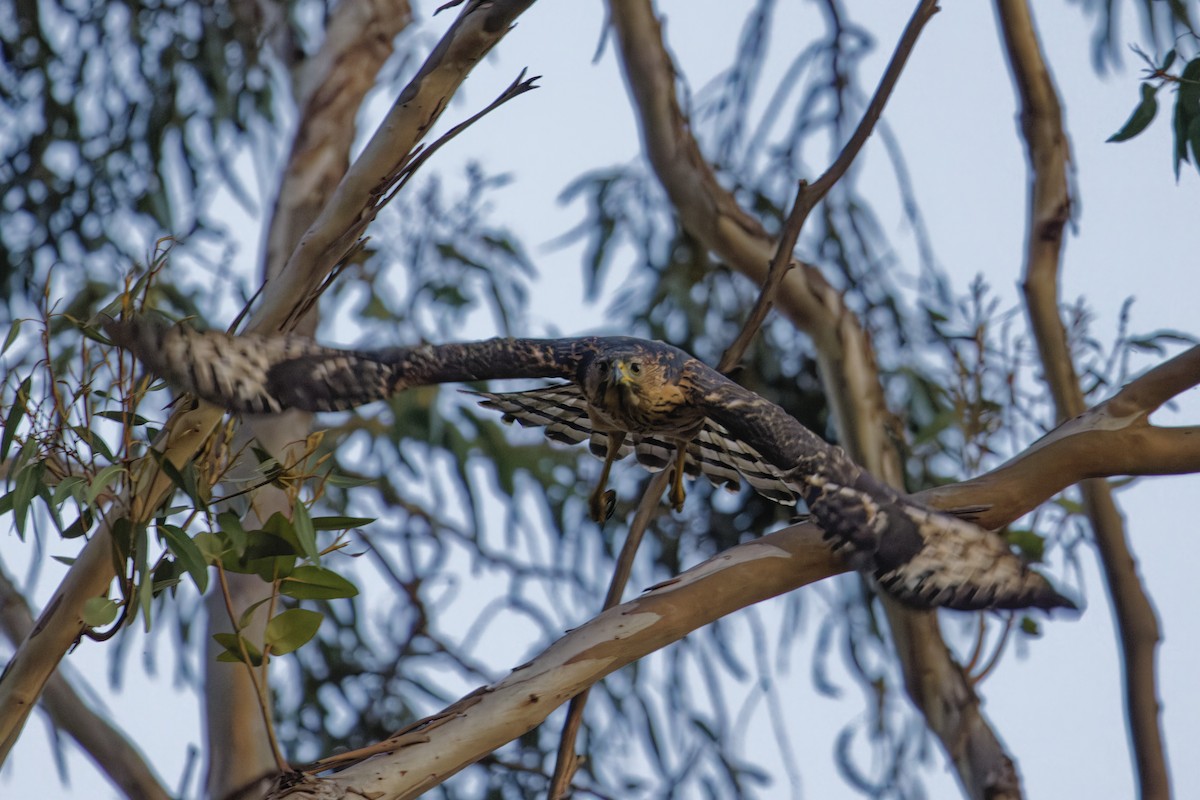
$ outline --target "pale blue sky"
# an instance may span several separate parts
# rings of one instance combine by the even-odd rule
[[[601,4],[542,0],[523,16],[517,28],[470,78],[463,103],[454,104],[445,118],[451,124],[490,99],[527,65],[544,87],[511,103],[459,138],[434,162],[448,171],[468,157],[513,174],[515,181],[497,197],[498,216],[525,237],[541,273],[530,299],[529,332],[552,326],[565,334],[605,328],[605,301],[585,307],[578,251],[541,248],[574,224],[583,212],[556,204],[558,191],[581,170],[630,160],[638,155],[638,136],[611,47],[597,64],[590,63],[602,17]],[[1170,169],[1168,126],[1161,121],[1137,140],[1121,145],[1104,144],[1134,105],[1136,62],[1127,57],[1125,71],[1102,81],[1091,66],[1091,33],[1074,4],[1036,3],[1040,31],[1064,101],[1077,169],[1078,229],[1068,240],[1063,278],[1064,299],[1086,296],[1096,313],[1096,333],[1107,339],[1126,296],[1137,296],[1130,325],[1135,332],[1169,328],[1200,334],[1196,319],[1196,255],[1200,250],[1200,180],[1189,166],[1177,187]],[[1025,166],[1014,117],[1013,97],[989,3],[949,2],[925,30],[885,116],[904,149],[939,262],[962,289],[980,272],[1006,301],[1015,305],[1024,240]],[[1086,614],[1047,621],[1044,638],[1021,655],[1012,650],[982,688],[987,713],[1019,762],[1029,797],[1132,797],[1133,791],[1120,694],[1120,672],[1110,613],[1091,553],[1087,553]],[[1200,626],[1194,613],[1192,566],[1200,560],[1190,522],[1200,478],[1145,479],[1118,496],[1166,638],[1160,652],[1161,698],[1175,786],[1200,786],[1200,765],[1187,750],[1200,740],[1200,695],[1193,686]],[[202,739],[195,697],[173,689],[165,636],[156,651],[161,665],[157,677],[139,677],[139,644],[132,647],[125,690],[110,696],[104,646],[86,642],[66,659],[75,675],[84,674],[116,719],[145,747],[169,788],[177,785],[188,745]],[[833,768],[834,737],[861,710],[856,692],[840,703],[814,694],[808,677],[811,635],[792,656],[792,671],[777,680],[789,718],[805,720],[793,734],[793,755],[805,797],[852,796]],[[744,11],[742,3],[663,1],[670,47],[695,90],[729,60]],[[0,779],[4,796],[58,796],[44,721],[35,714]],[[883,223],[913,271],[912,238],[902,225],[877,140],[865,152],[863,188],[875,201]],[[791,3],[779,10],[773,29],[773,75],[809,37],[812,5]],[[875,3],[869,12],[880,49],[862,73],[873,82],[911,10],[909,3]],[[83,757],[69,745],[72,786],[60,793],[65,799],[113,796]],[[938,752],[927,777],[932,798],[959,796]],[[1159,421],[1200,422],[1200,406],[1193,391]],[[766,719],[751,725],[747,745],[776,760]],[[499,672],[520,662],[520,647],[497,645],[489,665]],[[23,576],[25,552],[7,533],[4,561],[14,574]],[[47,562],[36,595],[44,603],[62,569]],[[250,270],[257,254],[256,234],[248,231],[238,258]],[[464,337],[493,335],[490,317],[483,314]],[[430,34],[449,24],[450,13],[423,22]],[[778,609],[765,603],[759,612],[769,620]],[[792,796],[785,781],[770,796]]]

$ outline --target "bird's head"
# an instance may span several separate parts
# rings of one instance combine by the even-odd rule
[[[615,354],[596,357],[586,372],[584,384],[585,393],[592,404],[613,413],[618,413],[625,408],[638,406],[656,382],[654,367],[637,354]],[[661,370],[657,370],[657,382],[661,382]]]
[[[617,427],[627,431],[668,431],[680,427],[678,416],[686,402],[678,377],[678,370],[670,359],[640,349],[599,354],[585,370],[582,383],[585,396],[594,411],[599,411]]]

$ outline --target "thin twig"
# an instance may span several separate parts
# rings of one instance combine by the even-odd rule
[[[923,0],[910,18],[862,118],[851,136],[829,168],[811,185],[801,181],[793,206],[786,221],[766,279],[746,325],[722,357],[717,370],[727,373],[736,365],[769,311],[776,293],[791,265],[792,251],[807,218],[814,208],[846,173],[872,133],[924,26],[938,10],[937,0]]]
[[[264,683],[259,681],[245,645],[245,641],[238,623],[238,617],[233,606],[233,602],[224,568],[219,560],[215,563],[222,594],[222,598],[237,640],[240,655],[254,689],[276,766],[281,773],[292,770],[282,755],[274,729]],[[264,644],[264,662],[267,657]]]
[[[971,673],[971,668],[967,668],[969,680],[972,686],[978,685],[991,673],[998,664],[1008,642],[1015,620],[1015,613],[1009,612],[1006,617],[1004,627],[990,657],[987,662],[977,673]]]
[[[978,663],[983,651],[986,640],[987,627],[986,622],[986,616],[982,611],[977,614],[977,628],[974,646],[970,655],[962,667],[968,674],[972,672]]]
[[[487,115],[513,99],[538,87],[533,83],[543,77],[539,75],[525,78],[528,68],[523,68],[513,82],[500,93],[489,105],[470,117],[454,126],[428,146],[420,149],[387,180],[384,190],[386,194],[380,203],[380,207],[386,204],[438,150]]]
[[[802,201],[807,189],[807,183],[801,180],[795,201],[783,228],[782,235],[771,263],[766,278],[755,303],[741,331],[724,353],[717,367],[718,371],[727,374],[734,369],[763,323],[773,304],[775,295],[785,276],[796,264],[791,257],[804,222],[809,212]]]
[[[321,283],[301,302],[293,310],[287,319],[298,319],[308,312],[327,287],[335,280],[341,269],[364,244],[362,234],[379,213],[412,178],[420,168],[441,148],[484,117],[509,101],[538,87],[533,83],[542,76],[525,77],[526,67],[489,105],[470,117],[454,126],[428,146],[418,145],[411,150],[367,197],[365,206],[342,233],[331,243],[329,250],[342,252]]]
[[[671,469],[664,469],[651,478],[643,495],[616,563],[603,607],[604,611],[618,604],[630,577],[634,559],[650,522],[656,514],[671,474]],[[582,724],[583,714],[590,690],[586,689],[571,699],[560,740],[555,767],[547,795],[550,800],[557,800],[565,796],[570,787],[579,762],[575,750],[575,743]]]

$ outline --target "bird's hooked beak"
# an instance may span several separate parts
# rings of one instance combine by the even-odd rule
[[[616,360],[612,363],[611,370],[611,384],[615,387],[630,385],[634,383],[632,372],[627,362],[620,360]]]
[[[613,360],[609,366],[609,373],[605,386],[604,394],[606,404],[613,408],[621,407],[632,400],[635,393],[636,381],[629,363],[623,360]]]

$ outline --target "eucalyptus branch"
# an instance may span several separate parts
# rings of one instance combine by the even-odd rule
[[[809,214],[846,173],[872,133],[925,24],[938,12],[937,0],[922,0],[911,17],[894,51],[875,92],[855,130],[830,167],[812,184],[801,181],[794,203],[781,232],[767,275],[754,306],[741,332],[723,355],[717,370],[727,373],[737,364],[765,319],[788,270],[792,267],[792,252]]]
[[[384,208],[438,150],[485,116],[509,101],[538,87],[533,83],[542,76],[536,76],[526,79],[524,68],[516,79],[488,106],[452,128],[428,146],[418,145],[391,171],[380,180],[379,184],[366,199],[366,203],[357,215],[349,219],[347,227],[330,246],[330,253],[336,254],[335,263],[325,278],[294,311],[290,320],[297,320],[309,312],[323,293],[339,274],[341,269],[364,245],[363,237],[367,228]]]
[[[665,48],[661,27],[648,0],[609,0],[611,18],[634,106],[642,129],[646,153],[685,229],[735,269],[762,284],[777,247],[757,220],[743,209],[732,194],[720,184],[696,142],[675,94],[675,67]],[[774,297],[785,317],[812,337],[821,380],[836,421],[841,442],[854,459],[895,487],[904,485],[902,464],[889,434],[889,419],[871,343],[861,322],[815,267],[801,263],[799,269],[787,271]],[[981,711],[980,701],[942,640],[935,615],[913,613],[885,600],[908,692],[939,739],[965,786],[975,787],[973,796],[1019,784],[1011,759]]]
[[[401,91],[371,139],[292,252],[275,282],[287,284],[293,291],[267,290],[248,331],[286,330],[288,321],[294,319],[297,296],[301,306],[310,301],[310,296],[358,239],[348,235],[379,195],[381,176],[392,175],[411,159],[414,148],[436,122],[469,72],[507,33],[515,19],[532,4],[533,0],[470,0],[407,86]]]
[[[664,469],[653,476],[647,484],[617,560],[603,607],[604,611],[618,604],[630,577],[634,560],[647,527],[661,507],[661,499],[671,476],[670,469]],[[574,750],[590,689],[585,689],[570,700],[560,740],[555,767],[547,795],[550,800],[558,800],[568,794],[579,761]]]
[[[1022,132],[1030,167],[1031,186],[1023,292],[1042,368],[1060,420],[1076,416],[1086,405],[1058,309],[1063,229],[1070,218],[1073,203],[1068,178],[1070,151],[1057,91],[1044,57],[1027,0],[996,0],[997,16],[1021,110]],[[1107,484],[1090,480],[1081,486],[1085,511],[1091,523],[1121,641],[1127,719],[1135,760],[1141,798],[1169,798],[1170,782],[1160,721],[1157,686],[1156,651],[1161,635],[1157,616],[1140,577],[1122,519]]]
[[[240,656],[256,695],[260,712],[278,771],[282,773],[289,771],[289,765],[282,755],[275,732],[271,713],[266,671],[260,678],[256,673],[253,662],[247,649],[241,626],[234,608],[234,604],[223,565],[218,560],[216,568],[221,589],[221,596],[235,636]],[[269,657],[265,643],[262,656],[264,668]]]
[[[330,249],[350,219],[362,209],[381,176],[395,168],[432,125],[469,72],[509,31],[513,22],[533,0],[470,0],[408,86],[402,91],[385,120],[292,253],[278,279],[269,280],[248,327],[253,330],[279,330],[287,324],[298,304],[303,304],[341,257]],[[80,614],[84,601],[104,594],[115,575],[112,532],[103,523],[85,546],[37,623],[36,631],[19,646],[0,680],[0,764],[7,756],[47,679],[85,627]],[[220,409],[206,406],[172,413],[156,446],[177,469],[190,460],[208,440],[223,416]],[[114,518],[127,515],[132,522],[144,521],[175,486],[162,474],[137,482],[114,505]]]
[[[848,570],[822,540],[820,529],[804,523],[737,545],[575,628],[507,678],[474,691],[452,705],[369,747],[323,759],[279,778],[272,798],[350,798],[359,786],[369,785],[384,798],[413,798],[542,722],[553,710],[620,667],[738,609]],[[976,479],[917,493],[913,497],[934,508],[949,509],[978,505],[980,525],[1000,528],[1028,511],[1019,501],[1029,485],[1052,484],[1063,476],[1122,475],[1122,451],[1133,449],[1140,426],[1131,421],[1122,431],[1109,416],[1097,421],[1112,406],[1127,412],[1131,398],[1139,398],[1142,410],[1164,401],[1165,385],[1179,392],[1200,380],[1200,348],[1195,348],[1153,369],[1079,419],[1064,424],[1073,431],[1033,445],[1017,458]],[[938,625],[932,613],[911,613],[895,616],[899,636],[913,645],[932,649],[903,663],[923,665],[927,672],[906,671],[912,695],[923,704],[942,703],[938,734],[961,733],[960,746],[953,754],[961,774],[976,775],[968,766],[990,764],[993,770],[968,786],[973,796],[1017,796],[1021,790],[1014,764],[994,737],[979,733],[984,721],[972,687],[992,668],[1005,637],[996,646],[986,666],[975,676],[953,662],[940,639],[923,632],[926,625]],[[661,493],[650,487],[647,496],[657,499]],[[1200,457],[1192,470],[1200,472]]]
[[[91,709],[74,689],[64,672],[58,672],[49,678],[39,703],[56,728],[68,734],[125,796],[142,800],[166,800],[170,796],[150,767],[124,733]],[[15,646],[28,636],[35,623],[27,602],[0,567],[0,626],[6,639]]]

